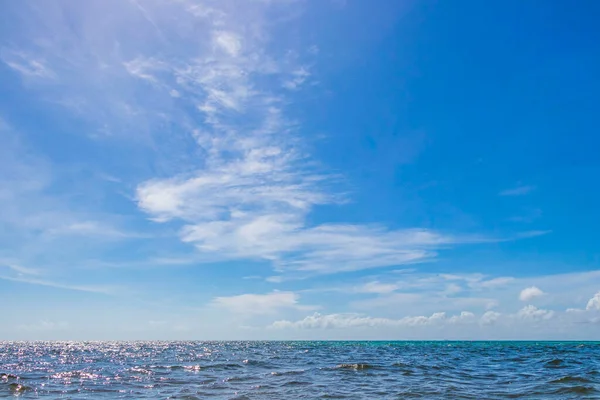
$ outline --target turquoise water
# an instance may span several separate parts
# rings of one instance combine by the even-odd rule
[[[95,399],[326,399],[410,399],[415,398],[438,399],[600,399],[600,344],[587,342],[0,342],[0,398]]]

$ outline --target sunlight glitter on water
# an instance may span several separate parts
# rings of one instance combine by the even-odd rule
[[[112,398],[147,399],[198,399],[205,398],[228,399],[277,399],[322,398],[361,399],[367,398],[394,399],[405,397],[485,399],[520,398],[600,398],[600,343],[470,342],[80,342],[1,342],[0,347],[0,397],[85,399]]]

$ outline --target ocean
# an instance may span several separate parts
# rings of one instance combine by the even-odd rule
[[[31,399],[319,399],[600,399],[600,343],[582,342],[313,342],[306,341],[289,342],[197,342],[0,342],[0,398]]]

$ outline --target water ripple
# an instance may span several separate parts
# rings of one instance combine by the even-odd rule
[[[0,398],[15,398],[124,399],[296,399],[300,398],[345,399],[375,398],[380,399],[416,398],[439,399],[505,399],[509,398],[582,399],[600,398],[600,343],[536,342],[241,342],[0,342]]]

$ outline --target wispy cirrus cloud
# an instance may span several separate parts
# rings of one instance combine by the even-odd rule
[[[46,234],[53,236],[85,236],[98,239],[99,238],[120,240],[138,238],[147,238],[151,235],[127,231],[99,221],[82,220],[68,223],[49,228],[46,230]]]
[[[218,10],[212,8],[190,9],[206,23],[208,34],[202,57],[179,60],[136,59],[126,65],[133,76],[156,83],[158,71],[188,103],[200,113],[202,123],[191,132],[204,157],[203,165],[194,170],[166,179],[153,179],[140,184],[137,189],[138,206],[157,222],[180,221],[184,224],[180,232],[181,240],[194,245],[208,260],[248,258],[269,261],[279,271],[304,271],[308,273],[328,273],[418,262],[434,258],[438,248],[471,240],[422,229],[391,230],[382,226],[349,224],[308,224],[308,217],[313,208],[320,205],[338,203],[344,199],[329,188],[335,177],[320,171],[306,155],[297,135],[298,125],[285,114],[285,105],[289,100],[281,88],[298,90],[311,73],[302,65],[296,65],[293,58],[269,53],[267,45],[270,33],[266,24],[241,20],[226,7]],[[257,14],[268,12],[268,4],[253,8]],[[208,19],[206,15],[219,15],[217,19]]]
[[[113,294],[119,290],[119,288],[115,286],[103,285],[72,284],[47,280],[34,277],[22,276],[10,276],[0,275],[0,280],[3,280],[35,285],[51,287],[61,289],[102,294]]]
[[[13,263],[9,261],[4,262],[3,260],[0,260],[0,267],[4,267],[16,273],[21,276],[26,275],[39,275],[41,272],[37,269],[25,267]]]
[[[354,287],[353,290],[358,293],[371,293],[384,294],[393,292],[399,289],[400,285],[393,283],[382,283],[378,281],[371,281],[362,285]]]
[[[13,50],[5,48],[0,50],[0,61],[2,61],[9,67],[28,79],[48,80],[56,78],[55,74],[43,59],[39,58],[32,54],[27,54],[26,52]]]
[[[285,309],[304,310],[313,310],[317,307],[298,304],[300,296],[295,292],[276,291],[265,294],[246,294],[224,297],[216,297],[211,303],[212,306],[224,309],[234,313],[244,315],[271,314]]]
[[[520,185],[522,186],[518,186],[504,190],[499,193],[500,196],[521,196],[526,195],[530,193],[536,189],[536,187],[531,185]]]
[[[21,275],[5,274],[3,279],[38,285],[59,287],[77,290],[107,292],[113,288],[83,286],[71,283],[72,274],[64,274],[65,270],[76,270],[90,263],[90,259],[101,257],[106,249],[116,247],[125,241],[131,244],[130,251],[136,251],[136,243],[154,239],[154,234],[147,229],[142,233],[138,226],[133,226],[131,217],[98,208],[97,199],[104,196],[101,180],[106,184],[106,177],[87,177],[79,181],[69,168],[52,162],[48,156],[32,145],[32,138],[5,120],[0,120],[0,134],[2,138],[0,149],[0,207],[3,211],[0,216],[0,261],[12,268],[10,272],[15,272]],[[111,184],[121,184],[112,179]],[[53,278],[42,278],[43,274]],[[32,275],[39,275],[34,280]]]
[[[134,154],[152,154],[125,165],[135,171],[135,200],[139,210],[156,222],[180,225],[178,239],[197,248],[199,262],[249,259],[265,261],[284,274],[320,274],[417,263],[435,259],[439,251],[456,245],[501,240],[477,235],[466,235],[422,229],[391,229],[382,224],[314,223],[310,215],[318,206],[339,204],[350,200],[337,189],[342,178],[328,172],[310,157],[301,122],[291,117],[287,107],[316,74],[314,46],[291,49],[273,41],[282,23],[302,5],[294,2],[257,2],[241,4],[235,1],[123,2],[108,0],[83,6],[59,3],[32,10],[31,18],[23,23],[22,32],[40,34],[47,39],[35,41],[19,65],[30,65],[29,69],[10,67],[25,77],[31,71],[48,81],[47,100],[60,104],[84,122],[90,138],[136,143]],[[73,231],[118,236],[111,227],[91,226],[88,218],[55,226],[53,232]],[[120,13],[98,24],[96,12],[117,8]],[[65,14],[72,15],[73,23],[64,23]],[[139,37],[152,38],[152,47]],[[137,166],[150,164],[150,168],[138,170]]]

